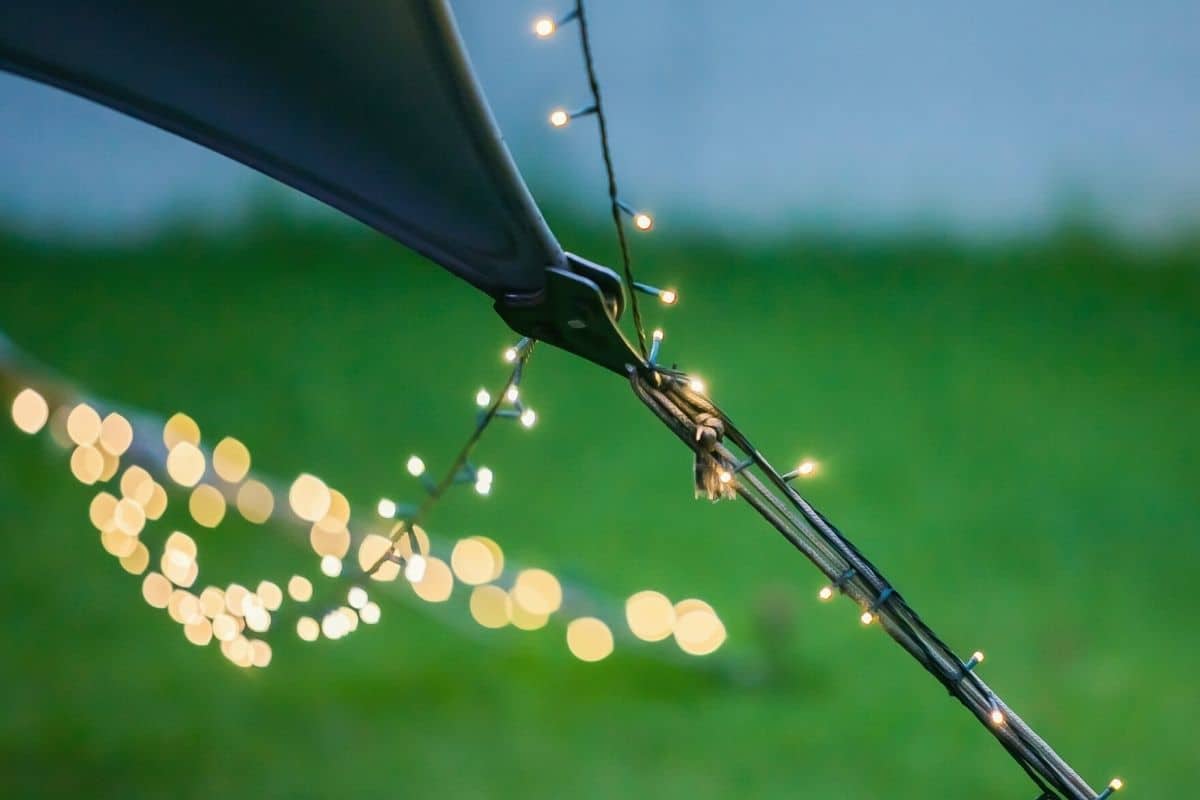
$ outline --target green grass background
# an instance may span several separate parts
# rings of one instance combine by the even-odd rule
[[[689,456],[615,377],[543,346],[522,387],[541,419],[532,433],[511,426],[490,432],[479,455],[498,475],[491,498],[466,493],[443,504],[429,522],[435,534],[494,536],[513,557],[620,596],[648,587],[712,601],[730,630],[716,674],[701,660],[660,660],[628,647],[596,666],[571,659],[559,624],[534,633],[461,629],[406,603],[386,600],[379,628],[315,646],[278,636],[272,668],[246,672],[186,643],[174,622],[141,602],[139,584],[103,553],[85,515],[91,492],[71,479],[63,453],[0,424],[0,781],[4,797],[713,798],[1030,798],[1037,792],[985,731],[877,629],[863,630],[850,603],[817,604],[818,573],[740,503],[713,506],[691,499]],[[824,468],[804,491],[881,566],[914,606],[960,651],[986,650],[985,678],[1096,786],[1122,774],[1130,797],[1185,797],[1200,778],[1197,615],[1200,611],[1200,247],[1193,241],[1134,248],[1070,226],[1043,236],[968,244],[925,234],[857,239],[801,235],[754,244],[701,235],[636,240],[643,277],[682,290],[680,306],[648,313],[667,330],[665,357],[706,377],[715,397],[777,464],[814,455]],[[212,443],[229,433],[249,443],[257,467],[284,476],[310,469],[346,491],[361,517],[379,496],[416,497],[403,460],[418,451],[435,467],[450,458],[471,425],[473,392],[504,378],[497,354],[512,337],[475,291],[388,241],[356,229],[270,217],[229,235],[178,228],[139,245],[72,247],[0,239],[0,330],[93,392],[162,412],[189,411]],[[315,571],[314,558],[274,532],[231,521],[200,534],[202,582],[253,581]],[[612,261],[608,233],[568,228],[562,239],[577,251]],[[187,523],[176,508],[152,538]]]

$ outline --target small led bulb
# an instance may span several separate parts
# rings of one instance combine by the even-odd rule
[[[863,625],[870,625],[874,621],[874,617],[873,613],[869,611],[864,611],[860,618]]]
[[[719,481],[723,484],[728,484],[732,481],[733,477],[731,473],[727,470],[722,470],[719,475]]]
[[[706,388],[704,382],[698,378],[691,378],[689,381],[689,386],[692,391],[699,393],[704,393]]]
[[[829,601],[834,595],[834,589],[830,586],[823,586],[817,595],[821,601]]]
[[[356,586],[350,589],[347,596],[347,601],[350,606],[356,610],[361,609],[366,605],[369,599],[366,591],[360,587]]]
[[[412,583],[419,583],[423,578],[425,574],[427,565],[424,557],[418,554],[415,554],[408,559],[405,569],[405,578]]]
[[[504,352],[503,357],[505,362],[512,363],[516,361],[518,357],[518,350],[514,347],[509,347]]]
[[[476,477],[477,481],[489,484],[493,482],[494,475],[492,470],[487,467],[480,467],[476,473]]]
[[[817,470],[817,463],[810,459],[806,459],[797,466],[796,471],[801,477],[808,477],[813,475]]]
[[[397,506],[395,502],[387,498],[379,499],[377,509],[379,517],[388,518],[394,518],[397,512]]]
[[[664,331],[660,328],[658,328],[653,330],[652,336],[653,340],[660,342],[664,339]]]
[[[633,222],[636,228],[641,231],[650,231],[654,225],[653,217],[647,213],[643,212],[638,212],[633,215]]]
[[[329,577],[336,577],[340,575],[342,570],[342,561],[334,555],[326,555],[321,559],[320,568],[322,573]]]
[[[536,421],[536,413],[531,409],[527,408],[520,414],[520,423],[526,428],[532,428]]]
[[[557,26],[554,20],[546,16],[535,19],[533,26],[533,31],[537,37],[543,39],[548,38],[556,32]]]
[[[474,487],[476,492],[482,496],[486,496],[490,494],[492,483],[481,480],[477,480]]]
[[[414,477],[420,477],[425,471],[426,467],[424,462],[419,456],[413,455],[408,460],[406,466],[408,472]]]
[[[985,657],[982,651],[975,651],[972,655],[971,659],[977,664],[982,663]]]
[[[552,126],[558,128],[563,128],[569,123],[571,116],[565,109],[557,108],[552,111],[549,116],[549,121]]]
[[[505,399],[510,403],[515,403],[519,397],[519,387],[515,384],[508,387],[505,393]]]
[[[659,292],[659,297],[661,302],[666,305],[674,305],[678,300],[678,294],[676,290],[670,289],[665,289]]]
[[[488,406],[491,402],[491,395],[485,388],[480,388],[475,397],[476,405],[482,408]]]
[[[998,708],[991,711],[990,718],[993,724],[999,726],[1005,724],[1005,716]]]
[[[1123,781],[1119,778],[1115,778],[1110,781],[1109,788],[1114,791],[1118,791],[1122,790],[1124,786]]]

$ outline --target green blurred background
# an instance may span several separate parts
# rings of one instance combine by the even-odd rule
[[[310,645],[278,635],[270,669],[246,671],[186,642],[176,624],[140,600],[140,584],[102,551],[86,517],[91,491],[71,478],[63,452],[0,424],[0,586],[6,611],[0,630],[0,769],[5,796],[693,798],[1033,797],[1030,783],[985,731],[877,629],[862,629],[851,603],[817,604],[818,573],[742,504],[692,500],[689,456],[618,379],[543,346],[530,364],[522,394],[540,415],[534,431],[505,426],[488,433],[479,456],[497,472],[492,497],[464,493],[440,505],[428,526],[435,535],[491,535],[514,557],[619,598],[645,587],[710,600],[728,625],[729,642],[709,659],[659,658],[674,646],[623,647],[601,664],[580,664],[565,649],[561,623],[533,633],[455,625],[415,604],[385,599],[382,624],[341,641]],[[1200,447],[1200,246],[1193,237],[1131,245],[1067,223],[1043,235],[958,241],[923,233],[840,238],[807,234],[752,243],[694,235],[638,240],[637,259],[645,278],[681,289],[680,305],[648,312],[667,331],[664,358],[705,377],[714,396],[777,464],[816,457],[823,469],[802,488],[887,574],[945,639],[962,652],[985,649],[984,677],[1095,786],[1121,774],[1132,797],[1179,797],[1200,778],[1200,745],[1192,730],[1200,698],[1195,685]],[[231,235],[175,227],[139,244],[48,245],[10,235],[0,238],[0,330],[93,393],[165,413],[183,409],[199,421],[208,444],[232,434],[250,445],[257,468],[286,477],[311,470],[346,492],[360,517],[383,495],[414,499],[419,491],[402,466],[412,451],[435,467],[450,459],[471,425],[475,389],[504,379],[498,352],[514,338],[472,289],[379,236],[346,226],[264,212]],[[307,548],[230,516],[215,532],[199,532],[203,581],[222,583],[316,572]],[[611,233],[553,222],[567,247],[612,262]],[[150,538],[187,524],[177,505]],[[447,616],[468,619],[460,602]]]

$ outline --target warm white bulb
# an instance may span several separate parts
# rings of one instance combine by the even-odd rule
[[[819,599],[823,601],[828,601],[833,597],[834,593],[833,588],[829,586],[824,586],[819,592]]]
[[[652,229],[654,224],[653,218],[648,214],[644,212],[638,212],[633,217],[633,221],[636,228],[642,231],[648,231]]]
[[[870,625],[874,620],[874,615],[869,611],[867,611],[862,614],[860,618],[863,625]]]
[[[655,329],[652,334],[653,340],[661,342],[664,338],[664,331],[661,329]]]
[[[526,408],[520,415],[520,421],[523,426],[527,428],[532,428],[536,421],[536,413],[531,409]]]
[[[360,587],[355,586],[350,589],[347,596],[347,601],[350,606],[357,610],[365,607],[369,599],[366,591]]]
[[[972,655],[972,659],[976,664],[984,662],[984,654],[980,651],[975,651]]]
[[[408,459],[406,466],[408,472],[415,477],[419,477],[425,472],[426,466],[422,459],[418,456],[414,455]]]
[[[492,470],[487,467],[480,467],[476,473],[477,482],[485,483],[490,485],[493,481],[494,475]]]
[[[533,26],[533,30],[536,36],[543,39],[552,36],[555,32],[557,27],[555,21],[549,17],[541,17],[536,19]]]
[[[1005,720],[1004,714],[998,709],[994,709],[991,713],[990,716],[992,723],[998,726],[1004,724]]]
[[[667,305],[674,305],[678,300],[678,294],[675,290],[669,289],[660,290],[659,297],[661,302]]]
[[[405,578],[412,583],[419,583],[425,575],[427,563],[425,558],[418,554],[414,554],[408,560],[405,569]]]
[[[381,608],[374,602],[367,602],[359,611],[360,619],[367,624],[375,624],[380,620],[381,614]]]
[[[379,499],[377,509],[379,517],[388,518],[394,518],[397,512],[397,506],[395,502],[387,498]]]
[[[726,470],[722,470],[719,475],[719,481],[723,484],[727,484],[731,482],[733,478],[732,474]]]
[[[489,482],[481,480],[477,480],[475,484],[475,491],[482,496],[486,496],[490,494],[492,484]]]
[[[1110,781],[1109,787],[1114,791],[1120,791],[1124,787],[1123,781],[1119,778],[1115,778]]]
[[[798,465],[797,470],[798,474],[806,477],[815,474],[817,467],[816,462],[810,459],[806,459]]]
[[[704,393],[706,387],[703,381],[698,378],[691,378],[689,381],[689,386],[693,392]]]
[[[570,120],[570,115],[565,110],[560,108],[552,111],[549,116],[549,121],[552,126],[557,128],[561,128],[566,126]]]
[[[505,350],[503,356],[505,362],[512,363],[516,361],[518,356],[517,348],[511,347]]]
[[[329,577],[336,577],[340,575],[342,570],[342,563],[340,559],[332,555],[326,555],[321,559],[320,566],[322,573]]]
[[[488,406],[491,402],[491,395],[485,388],[480,388],[475,397],[475,402],[480,408]]]
[[[519,388],[515,385],[511,385],[506,389],[505,398],[509,403],[515,403],[519,396]]]

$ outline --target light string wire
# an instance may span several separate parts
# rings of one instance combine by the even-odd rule
[[[464,469],[470,470],[470,457],[489,426],[500,417],[502,407],[509,399],[510,390],[519,385],[525,366],[532,354],[537,340],[523,338],[508,352],[515,353],[514,366],[501,389],[479,415],[475,426],[457,455],[440,480],[430,487],[426,496],[411,516],[401,519],[389,534],[391,545],[363,574],[368,577],[375,574],[383,564],[398,557],[397,552],[400,542],[408,537],[413,554],[419,553],[419,547],[412,529],[420,525],[446,493],[448,489],[457,483]],[[399,559],[401,568],[406,567],[402,555]],[[515,399],[513,404],[519,404],[519,399]]]
[[[624,275],[627,282],[633,321],[640,353],[644,359],[648,356],[646,336],[636,289],[629,248],[622,217],[625,207],[620,198],[610,149],[607,120],[594,63],[584,0],[575,0],[574,19],[578,24],[582,52],[592,99],[592,107],[597,118],[602,157],[606,173],[611,215],[618,240]]]
[[[864,625],[879,620],[880,626],[982,722],[1031,778],[1044,797],[1057,800],[1060,796],[1069,800],[1103,800],[1124,786],[1120,779],[1114,779],[1099,795],[974,672],[983,657],[980,652],[964,663],[915,612],[869,560],[824,517],[792,488],[784,476],[774,469],[725,414],[696,389],[684,374],[651,369],[643,373],[631,368],[630,379],[635,394],[710,467],[718,471],[719,481],[732,489],[832,580],[835,588],[861,605]],[[744,454],[740,459],[722,443],[726,439]],[[821,599],[833,597],[831,586],[821,590]],[[704,434],[716,431],[715,442]]]

